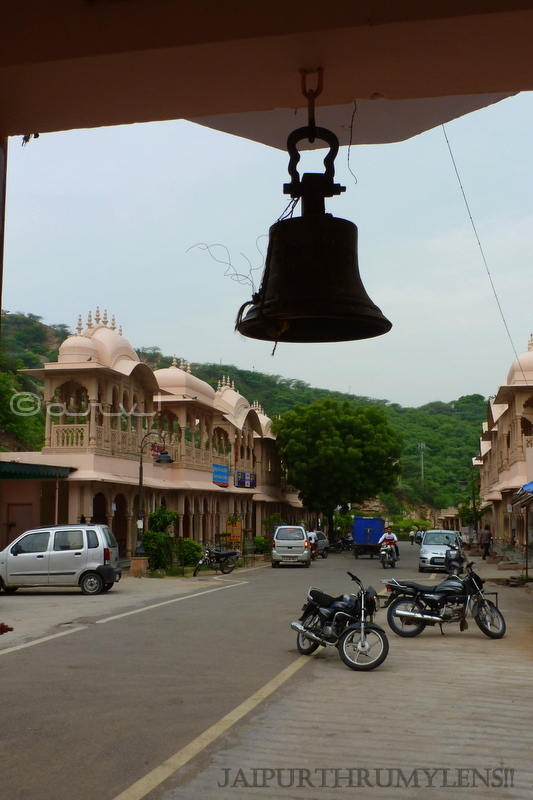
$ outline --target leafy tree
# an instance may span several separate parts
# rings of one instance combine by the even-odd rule
[[[354,408],[346,401],[341,403],[329,399],[304,407],[297,407],[273,422],[273,427],[289,481],[298,491],[305,506],[311,510],[323,512],[328,519],[329,530],[333,532],[333,515],[336,507],[353,503],[359,504],[383,491],[391,489],[399,473],[399,460],[401,453],[401,438],[391,428],[383,410],[374,407]]]

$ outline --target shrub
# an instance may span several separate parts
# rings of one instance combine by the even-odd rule
[[[143,534],[142,543],[144,550],[149,562],[149,567],[152,571],[166,568],[169,559],[168,538],[166,533],[159,531],[148,530]]]
[[[270,552],[271,548],[271,538],[264,536],[255,536],[253,540],[255,553],[260,554],[265,554]]]
[[[175,521],[181,516],[177,511],[167,510],[164,506],[160,506],[148,515],[149,520],[150,530],[158,532],[167,532],[170,527],[174,525]]]
[[[202,552],[202,548],[199,543],[185,537],[181,542],[182,563],[186,566],[195,565],[200,559]]]

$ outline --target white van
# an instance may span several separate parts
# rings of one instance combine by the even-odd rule
[[[277,528],[274,534],[272,542],[271,559],[271,567],[277,567],[281,564],[292,563],[299,563],[309,568],[311,561],[311,551],[309,539],[305,529],[301,526],[292,526],[282,525]]]
[[[50,586],[79,586],[84,594],[95,595],[112,588],[122,575],[119,566],[119,549],[115,537],[106,524],[79,524],[42,527],[25,532],[0,553],[0,588],[7,593],[12,593],[23,587]]]

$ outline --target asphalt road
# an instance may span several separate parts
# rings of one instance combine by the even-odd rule
[[[11,624],[10,607],[20,619],[15,636],[24,616],[32,616],[34,636],[40,609],[52,604],[54,622],[68,609],[64,621],[42,631],[42,635],[56,637],[15,651],[7,635],[1,638],[0,673],[3,700],[0,715],[0,756],[2,760],[2,797],[6,800],[109,800],[189,743],[298,659],[291,623],[298,616],[310,583],[333,593],[351,591],[347,568],[378,583],[383,571],[375,560],[354,558],[348,553],[317,560],[309,570],[293,566],[272,570],[269,566],[237,571],[231,575],[188,582],[186,594],[168,589],[166,599],[132,598],[124,608],[115,607],[128,579],[110,593],[96,598],[84,597],[74,590],[22,590],[10,597],[2,596],[2,617]],[[99,601],[98,615],[94,616],[93,600]]]

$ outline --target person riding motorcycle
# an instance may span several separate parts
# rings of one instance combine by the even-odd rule
[[[318,549],[318,538],[315,532],[308,532],[308,537],[310,545],[311,551],[311,558],[314,559],[316,558]]]
[[[378,542],[379,546],[383,543],[388,544],[394,546],[395,551],[396,555],[396,560],[400,559],[399,553],[398,542],[396,535],[392,532],[392,528],[388,525]]]

